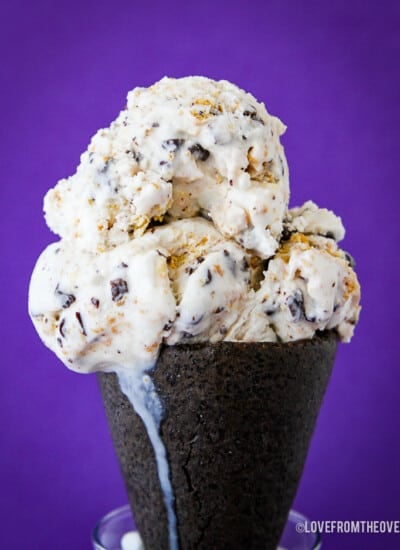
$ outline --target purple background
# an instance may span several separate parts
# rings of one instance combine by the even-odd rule
[[[313,519],[400,519],[399,369],[394,330],[398,317],[398,179],[399,75],[400,2],[310,1],[121,2],[14,0],[1,8],[2,43],[1,128],[1,247],[4,262],[0,271],[2,351],[0,398],[1,416],[0,489],[1,549],[89,549],[89,533],[98,517],[126,500],[107,428],[95,377],[70,373],[42,346],[27,316],[27,290],[30,273],[38,254],[55,237],[47,230],[42,215],[42,195],[60,178],[72,174],[92,134],[115,117],[124,104],[126,92],[137,85],[149,85],[164,75],[202,74],[231,80],[265,101],[269,111],[280,116],[288,127],[284,142],[291,170],[292,206],[310,198],[341,215],[349,232],[343,246],[354,254],[363,291],[363,313],[352,345],[342,344],[294,506]],[[324,549],[399,549],[400,536],[325,535]]]

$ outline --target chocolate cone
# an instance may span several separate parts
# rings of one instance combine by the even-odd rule
[[[332,333],[325,333],[312,339],[285,344],[228,342],[163,347],[152,377],[164,407],[164,418],[161,425],[161,436],[167,451],[175,502],[180,549],[250,549],[275,550],[277,546],[301,476],[311,437],[333,365],[336,348],[336,336]],[[120,390],[117,377],[113,374],[98,374],[99,381],[112,434],[136,522],[147,550],[168,550],[168,533],[167,518],[152,447],[141,419],[135,414],[128,400]]]

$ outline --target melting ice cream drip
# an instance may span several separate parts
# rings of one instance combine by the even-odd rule
[[[176,517],[174,509],[174,496],[169,474],[169,466],[165,447],[159,433],[163,412],[163,408],[161,402],[151,378],[148,374],[142,372],[138,374],[120,370],[117,374],[121,390],[127,397],[136,412],[140,417],[144,424],[153,448],[156,460],[158,475],[165,505],[167,513],[169,534],[169,546],[170,550],[178,550],[178,542],[176,521]]]

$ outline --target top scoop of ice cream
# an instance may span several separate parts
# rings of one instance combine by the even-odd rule
[[[154,366],[161,343],[172,345],[184,342],[231,340],[242,341],[289,341],[313,337],[316,331],[335,329],[342,341],[349,341],[358,318],[360,290],[350,257],[336,245],[345,235],[340,218],[309,201],[301,207],[288,210],[289,191],[287,162],[279,139],[285,126],[250,95],[228,82],[196,77],[164,79],[148,89],[138,88],[129,93],[127,106],[110,126],[96,133],[74,176],[60,181],[45,197],[46,222],[62,239],[45,249],[36,266],[30,284],[30,315],[42,339],[68,367],[81,372],[129,367],[142,369]]]
[[[74,239],[79,247],[94,251],[103,251],[143,234],[151,222],[192,217],[201,214],[209,217],[223,236],[234,239],[246,248],[255,250],[263,256],[271,256],[276,250],[289,197],[288,170],[284,153],[278,137],[286,130],[280,120],[268,114],[264,106],[252,96],[226,81],[217,82],[203,77],[190,77],[179,79],[165,78],[149,88],[136,88],[128,94],[126,107],[108,129],[98,130],[83,157],[75,175],[59,182],[47,195],[45,201],[46,220],[51,229],[63,238]]]

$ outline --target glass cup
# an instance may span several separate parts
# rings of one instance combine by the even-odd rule
[[[94,550],[124,550],[121,544],[122,539],[127,533],[135,531],[135,526],[129,505],[125,505],[110,512],[100,519],[96,525],[92,533],[92,544]],[[319,550],[321,547],[321,538],[319,533],[307,533],[300,527],[309,522],[308,518],[297,512],[291,509],[282,536],[278,550]]]

